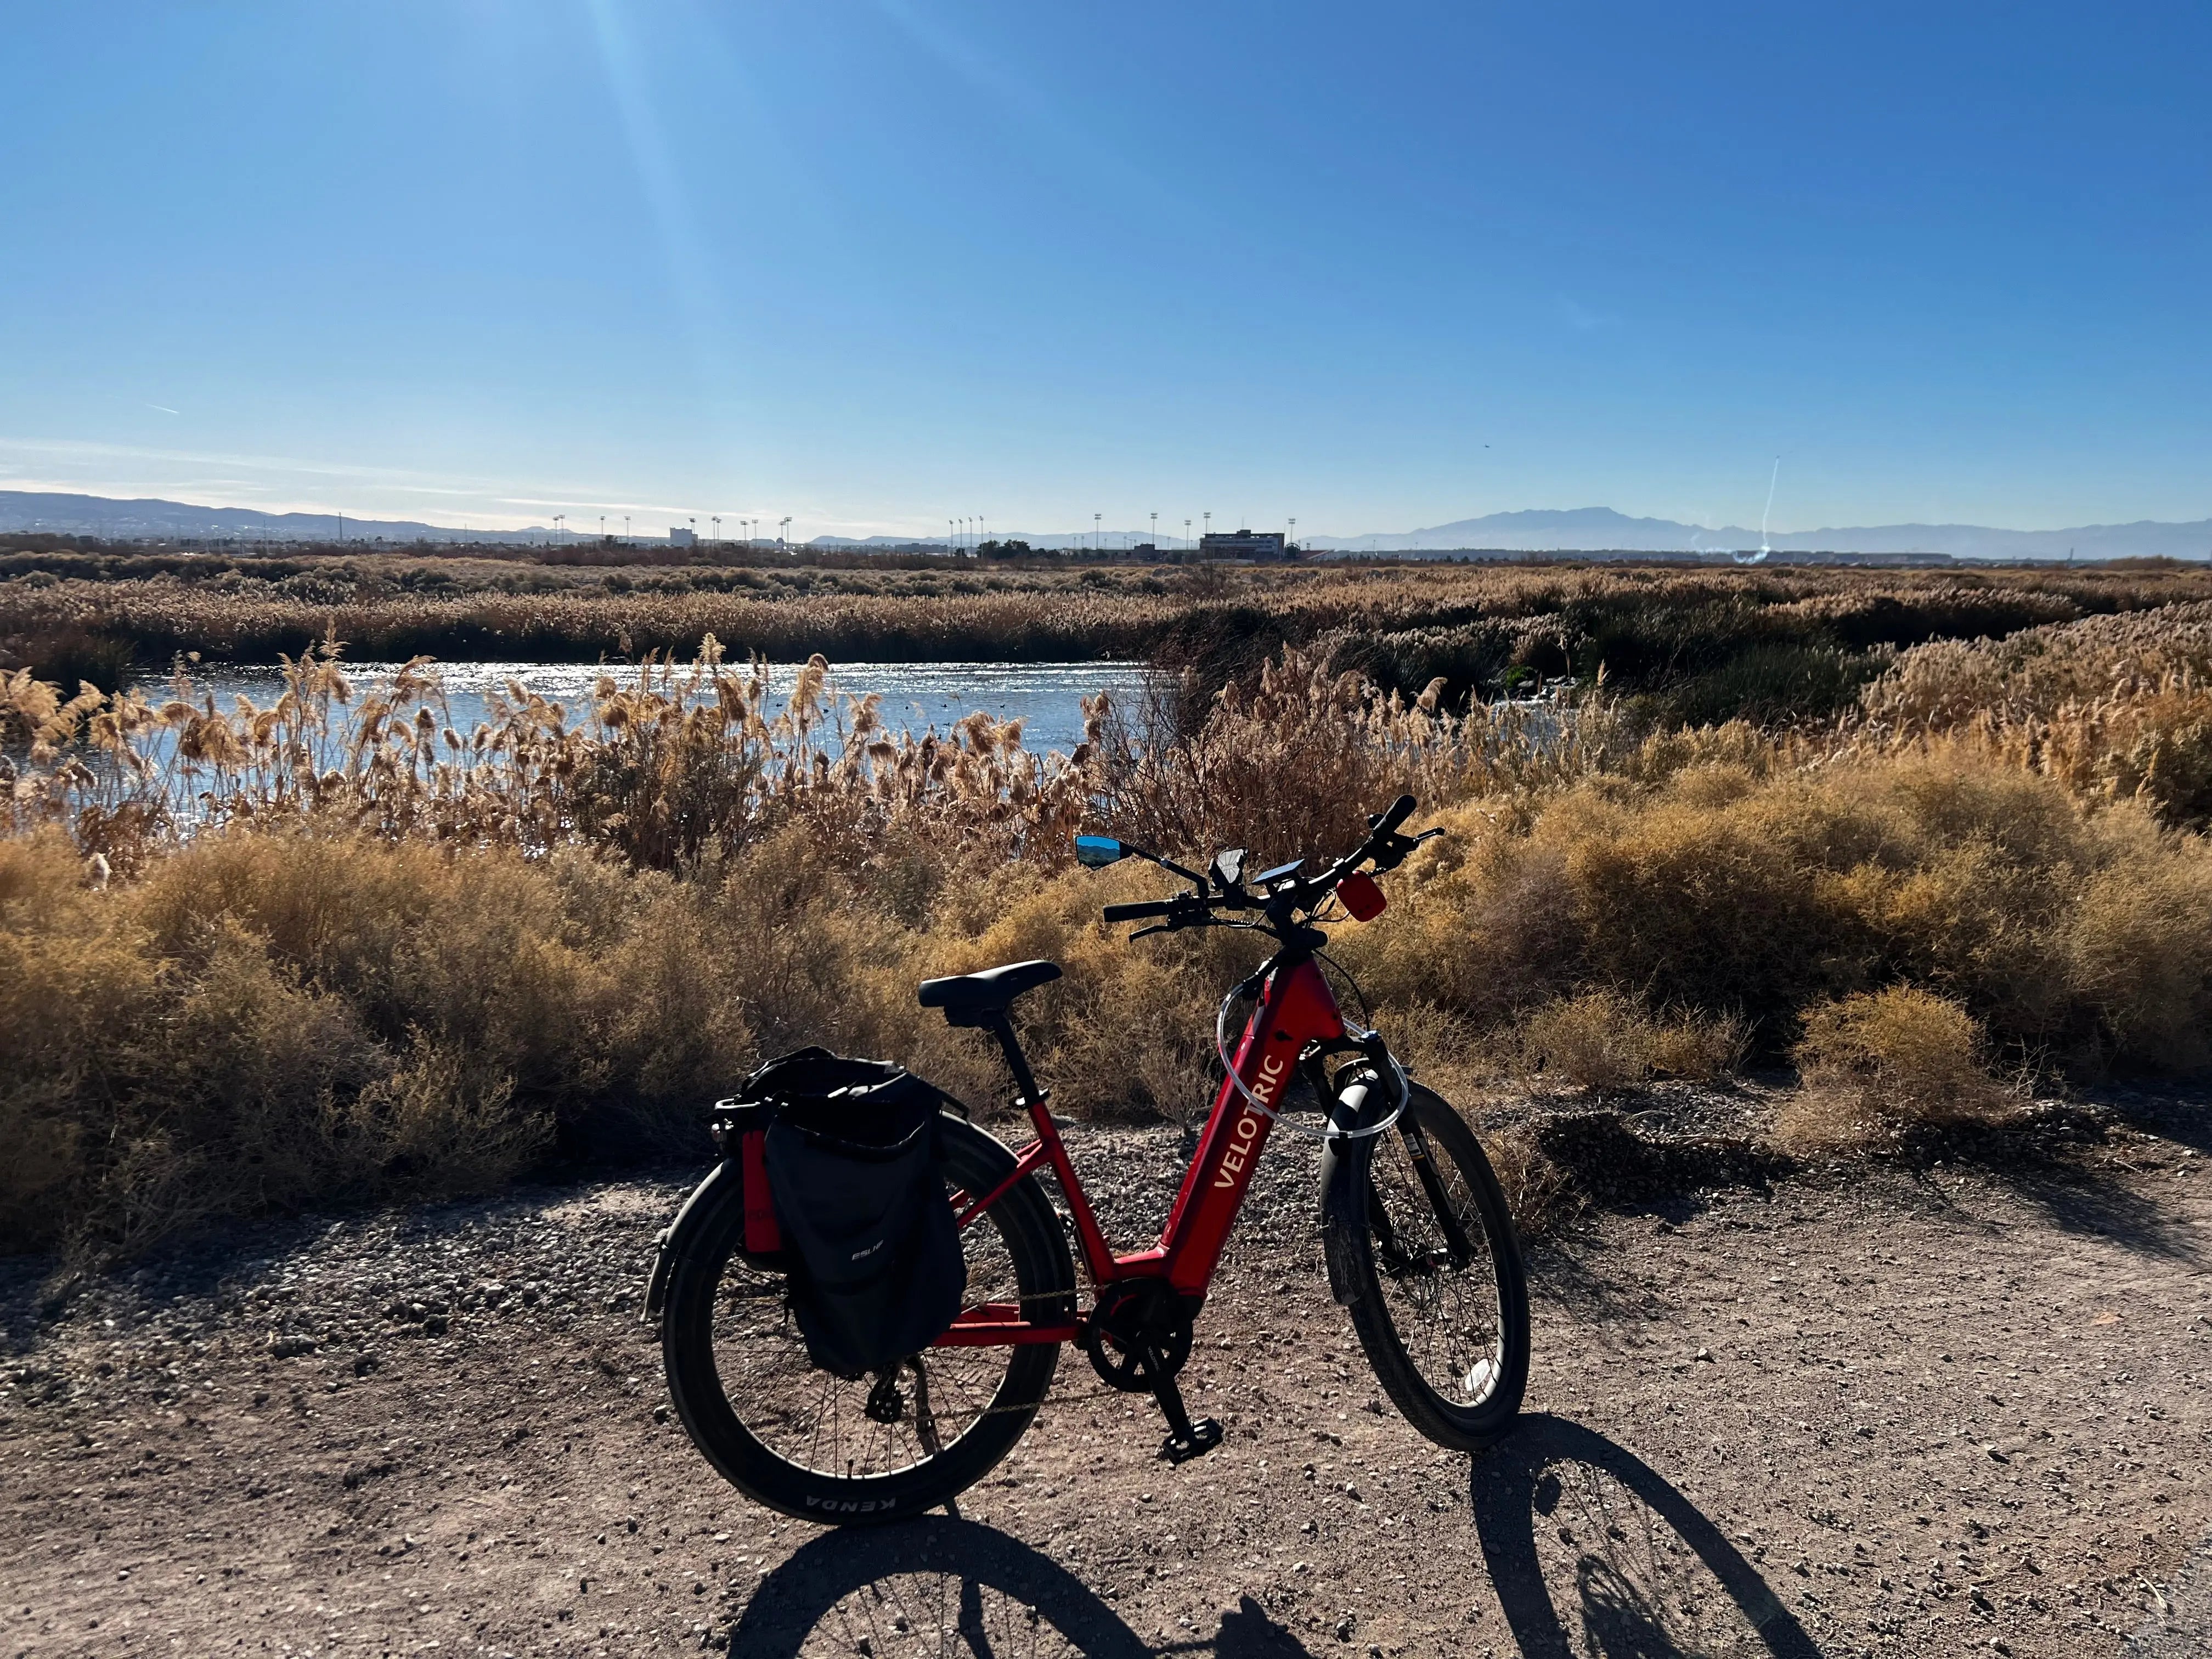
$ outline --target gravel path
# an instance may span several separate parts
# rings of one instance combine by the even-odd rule
[[[636,1179],[320,1224],[234,1230],[178,1259],[42,1303],[36,1263],[0,1267],[0,1655],[657,1654],[729,1646],[745,1655],[1370,1656],[2200,1653],[2212,1631],[2212,1188],[2189,1148],[2130,1134],[2094,1170],[1942,1168],[1713,1194],[1593,1222],[1534,1255],[1537,1357],[1524,1428],[1473,1466],[1422,1441],[1387,1408],[1325,1287],[1305,1145],[1271,1147],[1183,1381],[1193,1404],[1230,1426],[1220,1452],[1176,1469],[1155,1460],[1157,1413],[1100,1389],[1079,1354],[1065,1356],[1053,1401],[1018,1451],[951,1516],[872,1534],[832,1534],[763,1513],[715,1480],[666,1416],[656,1343],[635,1313],[651,1243],[689,1181]],[[1121,1238],[1158,1222],[1176,1166],[1174,1133],[1087,1131],[1076,1146]]]

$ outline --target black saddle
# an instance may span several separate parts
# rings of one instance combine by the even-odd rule
[[[1060,967],[1048,960],[1034,960],[1000,966],[976,974],[935,978],[921,982],[917,997],[921,1007],[942,1009],[949,1024],[954,1026],[988,1026],[1004,1016],[1015,997],[1062,976]]]

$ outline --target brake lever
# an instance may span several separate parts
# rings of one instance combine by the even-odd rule
[[[1377,848],[1370,858],[1377,872],[1387,872],[1398,867],[1419,844],[1446,833],[1439,825],[1410,837],[1393,833],[1385,847]]]

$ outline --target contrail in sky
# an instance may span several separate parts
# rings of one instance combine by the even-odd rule
[[[179,415],[179,411],[166,406],[148,403],[143,406],[175,416]]]

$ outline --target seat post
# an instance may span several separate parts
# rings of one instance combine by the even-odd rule
[[[1018,1091],[1016,1105],[1031,1109],[1042,1105],[1045,1096],[1040,1090],[1021,1049],[1006,1012],[1003,1009],[988,1020],[987,1028],[997,1041]]]

